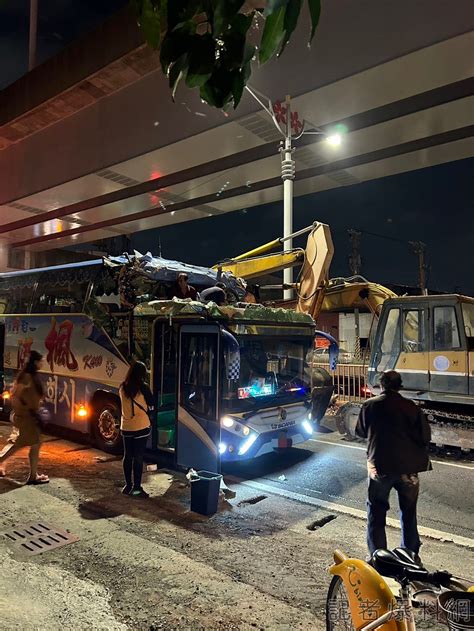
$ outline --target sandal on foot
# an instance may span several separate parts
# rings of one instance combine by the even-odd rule
[[[50,480],[48,476],[44,474],[40,474],[34,479],[28,479],[26,483],[28,485],[37,485],[46,484],[50,482]]]

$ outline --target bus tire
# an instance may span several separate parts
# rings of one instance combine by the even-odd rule
[[[120,429],[120,404],[117,398],[112,396],[106,396],[98,399],[93,403],[94,409],[92,420],[92,435],[96,446],[104,452],[112,454],[119,454],[123,452],[123,447]]]

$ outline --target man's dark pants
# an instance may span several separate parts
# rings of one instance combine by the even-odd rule
[[[389,498],[390,492],[394,487],[398,494],[399,503],[401,515],[400,516],[402,536],[402,546],[407,548],[418,554],[421,544],[418,533],[416,512],[419,489],[419,478],[417,474],[403,474],[401,475],[379,475],[369,476],[368,487],[368,511],[367,542],[370,553],[380,548],[387,548],[387,542],[385,530],[386,520],[386,514],[389,509]]]

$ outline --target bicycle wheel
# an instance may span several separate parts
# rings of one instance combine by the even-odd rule
[[[349,601],[344,584],[340,576],[334,575],[328,589],[326,604],[326,627],[327,631],[356,631],[352,623]]]

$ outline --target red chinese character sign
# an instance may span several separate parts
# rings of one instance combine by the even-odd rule
[[[46,359],[52,373],[54,370],[54,365],[67,368],[72,371],[78,370],[78,363],[71,349],[71,340],[74,324],[69,320],[65,320],[59,324],[58,330],[56,318],[51,318],[51,329],[45,339],[45,346],[48,352]]]
[[[273,104],[273,110],[275,117],[276,122],[280,125],[286,126],[287,122],[287,112],[288,114],[287,106],[279,100]],[[304,121],[301,120],[297,111],[291,111],[291,129],[293,135],[299,135],[302,133],[304,126]]]

